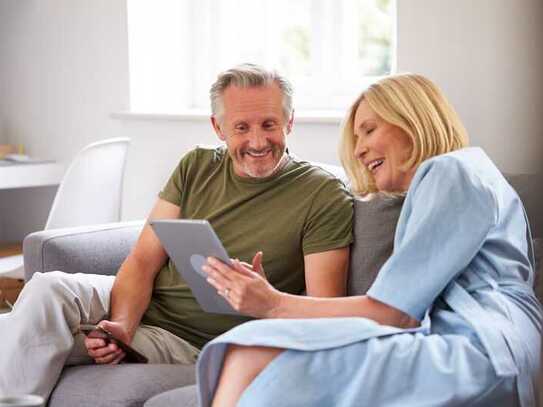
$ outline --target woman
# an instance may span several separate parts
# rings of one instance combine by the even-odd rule
[[[535,405],[534,388],[538,367],[542,312],[533,292],[533,259],[528,223],[520,199],[481,149],[467,147],[467,136],[461,122],[438,88],[424,77],[410,74],[387,77],[363,92],[350,109],[343,133],[341,157],[356,193],[363,195],[375,191],[407,193],[395,234],[394,251],[365,297],[317,298],[295,296],[278,292],[262,277],[261,252],[255,256],[252,267],[235,261],[233,269],[211,258],[205,267],[210,283],[237,309],[246,314],[267,319],[246,323],[206,345],[197,366],[201,405],[228,406],[325,406],[488,405]]]

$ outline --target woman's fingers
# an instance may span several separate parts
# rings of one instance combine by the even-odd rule
[[[214,258],[211,257],[207,259],[207,263],[202,267],[203,271],[207,273],[211,278],[221,284],[233,284],[242,282],[244,278],[248,277],[250,278],[254,278],[254,274],[250,269],[243,266],[239,260],[233,258],[231,267]]]
[[[250,268],[243,265],[239,260],[236,259],[232,261],[232,262],[234,270],[235,270],[240,274],[254,279],[254,275]]]
[[[208,276],[207,280],[228,303],[235,309],[248,315],[252,315],[252,309],[258,310],[258,315],[263,314],[257,308],[262,306],[260,298],[268,293],[266,289],[267,280],[262,276],[264,273],[262,267],[262,252],[258,252],[253,260],[253,264],[260,273],[253,271],[251,266],[248,267],[238,260],[233,258],[231,265],[227,265],[214,258],[208,258],[206,263],[202,268]],[[255,301],[261,305],[256,306]]]
[[[211,273],[211,275],[214,279],[216,277],[215,274],[220,274],[224,279],[229,280],[233,277],[230,267],[224,263],[212,257],[208,257],[206,263],[203,267],[204,271]]]
[[[207,281],[219,290],[225,289],[230,286],[232,282],[224,276],[225,275],[213,267],[205,264],[202,268],[204,272],[208,275]]]
[[[237,291],[231,283],[229,287],[223,284],[225,283],[220,283],[216,281],[212,278],[208,277],[207,281],[216,289],[218,294],[225,298],[227,301],[234,309],[239,310],[240,297]]]
[[[222,282],[216,280],[212,277],[208,277],[206,281],[210,284],[220,293],[226,289],[226,285],[225,285],[224,281],[220,281]]]
[[[257,273],[261,276],[265,278],[266,278],[262,264],[263,255],[263,251],[258,251],[255,255],[252,261],[252,267],[253,271]]]

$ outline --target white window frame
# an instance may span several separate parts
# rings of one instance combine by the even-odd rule
[[[212,0],[154,0],[153,15],[141,12],[150,3],[146,0],[128,0],[130,73],[131,79],[131,111],[142,113],[175,114],[184,111],[209,113],[208,88],[221,70],[220,61],[228,58],[227,51],[218,46],[220,38],[227,38],[230,30],[223,17],[232,11],[231,4]],[[353,60],[356,56],[355,15],[351,12],[357,0],[311,0],[311,21],[332,21],[325,25],[312,24],[312,71],[318,73],[311,77],[289,77],[295,88],[295,107],[298,113],[319,111],[326,115],[333,111],[344,112],[359,91],[381,77],[361,75],[348,67],[354,67]],[[273,60],[274,51],[279,46],[277,36],[267,35],[263,47],[265,59],[256,62],[266,66],[276,66],[278,62]],[[265,32],[272,33],[264,27],[269,22],[281,17],[279,8],[272,6],[273,0],[262,0],[266,9],[261,12],[269,18],[259,21]],[[395,73],[396,61],[396,4],[393,0],[392,25],[392,60],[391,73]],[[154,24],[154,28],[138,32],[132,29],[131,24]],[[169,77],[167,81],[160,81],[155,78]],[[145,89],[140,83],[151,84]],[[154,96],[163,100],[151,101]],[[140,7],[140,15],[133,12]],[[337,67],[341,67],[342,72],[337,72]]]

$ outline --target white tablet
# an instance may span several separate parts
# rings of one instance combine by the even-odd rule
[[[191,220],[178,219],[174,220],[151,220],[149,223],[157,235],[166,251],[184,280],[190,287],[197,301],[206,312],[224,314],[242,315],[235,311],[207,280],[207,275],[202,269],[207,257],[213,256],[227,264],[231,264],[229,256],[208,221],[204,220]]]

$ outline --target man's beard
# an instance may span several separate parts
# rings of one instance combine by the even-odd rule
[[[252,149],[246,149],[240,154],[243,158],[239,160],[243,171],[247,175],[252,178],[263,178],[268,177],[274,174],[280,170],[284,165],[286,161],[286,149],[275,146],[271,146],[266,148],[259,151]],[[262,167],[249,164],[244,158],[249,155],[248,151],[249,152],[256,154],[260,153],[268,150],[272,150],[267,154],[271,154],[272,158],[275,162],[275,157],[279,157],[274,165],[269,168],[265,168],[262,172]]]

